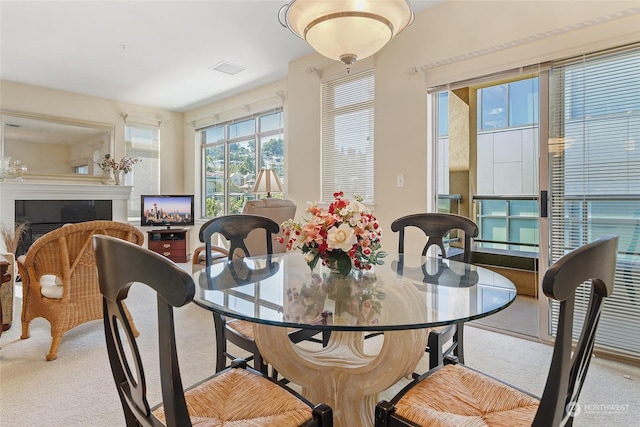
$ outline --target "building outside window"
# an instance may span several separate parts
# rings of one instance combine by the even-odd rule
[[[322,121],[321,130],[322,152],[322,186],[321,195],[323,201],[332,201],[334,192],[343,191],[346,197],[361,196],[365,202],[372,202],[374,197],[374,72],[372,69],[359,73],[355,73],[342,78],[322,83]]]
[[[259,169],[265,168],[274,169],[284,186],[285,181],[284,160],[284,119],[282,109],[281,108],[201,129],[201,147],[203,163],[203,216],[207,218],[228,214],[241,213],[246,201],[256,199],[252,191]],[[272,193],[272,197],[283,197],[283,193]]]
[[[484,87],[477,89],[477,154],[475,220],[481,232],[476,241],[479,247],[538,252],[538,206],[537,197],[538,189],[537,178],[539,93],[537,77],[533,77]],[[454,211],[455,199],[449,192],[449,134],[449,92],[440,92],[437,97],[438,107],[438,180],[439,210],[445,212]]]
[[[477,181],[477,196],[502,196],[499,200],[479,197],[476,201],[476,220],[480,229],[479,245],[483,247],[532,252],[537,252],[539,229],[537,194],[538,193],[539,89],[538,76],[482,88],[478,90]]]
[[[160,127],[148,126],[140,124],[127,124],[125,127],[125,146],[126,154],[133,157],[139,158],[141,161],[135,164],[132,171],[125,175],[125,185],[131,185],[132,189],[128,204],[128,217],[133,218],[139,218],[141,214],[140,196],[143,194],[159,194],[160,190],[160,169],[159,165],[160,147]]]

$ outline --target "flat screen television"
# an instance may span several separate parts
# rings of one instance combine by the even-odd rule
[[[194,195],[141,195],[141,226],[162,226],[168,229],[172,227],[194,226]]]

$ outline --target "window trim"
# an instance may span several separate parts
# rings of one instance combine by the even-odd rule
[[[201,161],[200,170],[200,198],[201,202],[199,214],[201,219],[207,219],[215,217],[207,214],[206,209],[207,192],[206,177],[206,150],[218,146],[224,146],[224,208],[218,215],[229,214],[230,202],[229,146],[238,143],[254,141],[255,147],[255,173],[256,177],[262,166],[262,141],[266,138],[282,135],[283,144],[285,144],[284,107],[275,107],[234,119],[201,127],[196,130],[196,139],[199,143]],[[229,126],[249,120],[254,120],[254,132],[239,136],[229,137]],[[275,114],[280,114],[282,126],[262,132],[260,118]],[[206,130],[223,128],[222,140],[206,143]],[[282,170],[281,180],[285,189],[285,193],[272,193],[272,195],[284,197],[286,190],[286,171],[284,157],[285,153],[283,153]],[[245,192],[244,199],[251,200],[256,196],[250,192]]]

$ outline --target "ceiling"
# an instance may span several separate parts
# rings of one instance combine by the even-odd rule
[[[144,1],[140,0],[118,1],[0,0],[0,79],[182,112],[286,77],[289,62],[313,52],[310,47],[278,22],[278,11],[288,0],[250,1],[246,0]],[[246,68],[234,76],[210,69],[223,62]],[[414,0],[410,2],[415,12],[445,0]]]

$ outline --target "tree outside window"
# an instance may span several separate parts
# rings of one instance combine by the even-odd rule
[[[252,191],[260,167],[274,169],[284,185],[284,158],[283,117],[282,108],[277,110],[258,114],[231,122],[218,125],[202,130],[203,186],[203,216],[208,218],[226,214],[241,213],[246,201],[256,198]],[[282,197],[282,193],[271,193],[275,197]]]

